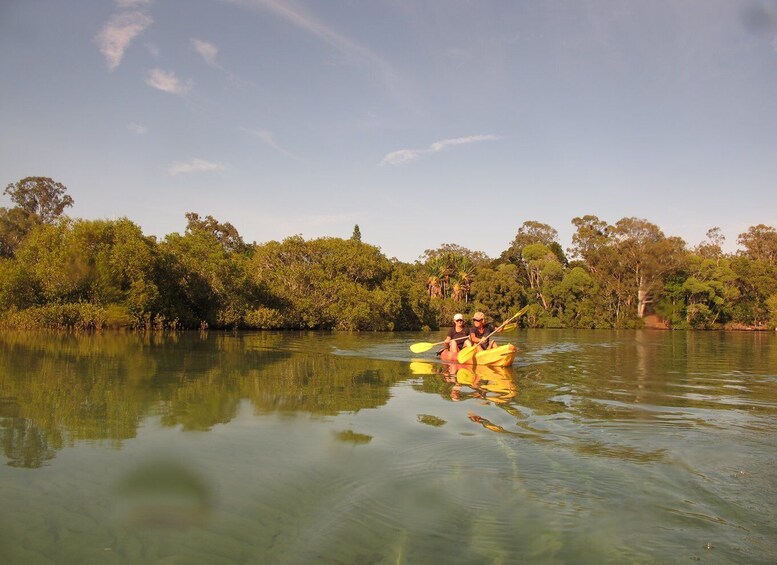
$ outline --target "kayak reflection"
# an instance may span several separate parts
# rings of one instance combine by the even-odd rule
[[[456,382],[451,393],[451,399],[460,400],[467,397],[474,397],[499,404],[507,403],[517,395],[517,388],[511,374],[506,368],[486,366],[462,366],[450,365],[455,371],[455,378]],[[468,388],[472,392],[465,392]]]
[[[475,365],[447,364],[441,365],[420,361],[415,361],[410,364],[411,372],[416,375],[442,375],[445,384],[443,388],[454,402],[470,398],[474,398],[497,404],[506,404],[517,395],[517,388],[511,370],[507,368],[482,365]]]
[[[511,366],[516,355],[517,349],[513,344],[507,344],[495,347],[485,350],[477,351],[467,362],[467,366],[475,365],[479,367],[488,366],[498,368]],[[462,360],[459,355],[458,360],[453,353],[444,350],[439,353],[440,358],[443,362],[450,363],[454,365],[462,365],[458,361]]]

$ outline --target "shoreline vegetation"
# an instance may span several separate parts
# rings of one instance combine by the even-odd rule
[[[777,229],[760,223],[738,236],[736,253],[723,253],[724,236],[717,226],[707,232],[707,240],[691,247],[679,237],[666,236],[657,225],[641,218],[623,218],[612,224],[590,214],[570,220],[576,229],[569,250],[561,249],[555,228],[536,221],[523,221],[510,245],[495,259],[452,243],[428,250],[413,264],[386,257],[377,246],[362,242],[358,224],[349,239],[326,237],[307,240],[298,235],[264,243],[246,243],[232,224],[189,212],[184,234],[172,233],[161,239],[145,235],[131,219],[89,220],[66,217],[63,212],[74,203],[64,186],[46,177],[28,177],[5,187],[14,206],[0,209],[0,328],[88,330],[123,329],[156,331],[219,328],[228,329],[386,331],[438,329],[449,324],[454,313],[487,312],[491,320],[501,321],[528,304],[520,325],[535,328],[631,328],[769,330],[777,328]]]

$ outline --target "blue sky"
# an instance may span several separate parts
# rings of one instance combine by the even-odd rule
[[[27,176],[48,176],[66,185],[75,202],[71,216],[92,219],[127,216],[153,236],[183,231],[189,210],[234,224],[247,241],[280,240],[291,235],[349,237],[357,223],[365,241],[404,261],[414,261],[427,249],[451,242],[498,257],[526,219],[544,222],[559,230],[561,246],[571,245],[572,217],[593,214],[612,223],[623,217],[642,217],[695,246],[712,226],[723,228],[729,251],[736,248],[736,235],[759,223],[777,226],[777,0],[525,1],[411,0],[122,0],[6,0],[0,3],[0,182],[4,186]]]

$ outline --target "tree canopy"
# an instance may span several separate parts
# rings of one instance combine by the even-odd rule
[[[558,232],[552,226],[534,220],[524,221],[498,260],[451,242],[427,251],[413,264],[388,259],[378,247],[364,242],[358,224],[349,239],[326,237],[307,240],[297,234],[280,241],[247,244],[233,224],[189,211],[185,231],[160,238],[146,236],[131,219],[105,220],[70,219],[63,212],[74,203],[63,185],[45,177],[28,177],[5,188],[15,206],[0,209],[0,325],[8,327],[102,328],[125,327],[153,329],[218,328],[377,330],[407,330],[447,326],[455,312],[487,311],[494,320],[505,318],[523,306],[530,306],[521,323],[530,326],[592,328],[641,327],[647,319],[657,319],[672,328],[771,328],[777,326],[777,229],[760,223],[738,235],[739,252],[724,253],[721,228],[710,228],[706,240],[691,248],[681,239],[667,234],[647,219],[627,217],[610,224],[594,215],[574,217],[570,262],[558,243]]]
[[[33,216],[41,223],[49,224],[62,215],[66,207],[73,206],[73,198],[66,194],[67,190],[64,185],[47,177],[27,177],[15,183],[9,184],[4,191],[16,205],[19,209]]]

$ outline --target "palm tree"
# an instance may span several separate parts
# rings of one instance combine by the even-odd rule
[[[444,297],[446,292],[446,270],[444,264],[445,263],[438,258],[427,263],[426,268],[428,276],[426,285],[431,298],[440,297]]]
[[[433,274],[428,277],[426,285],[429,293],[430,298],[440,297],[441,293],[441,284],[439,278]]]
[[[468,301],[469,293],[474,277],[474,265],[467,257],[463,256],[458,258],[455,268],[457,275],[457,281],[460,287],[460,294],[467,303]]]
[[[455,300],[459,301],[465,299],[467,294],[464,288],[460,281],[455,280],[452,286],[452,292],[451,297]]]

